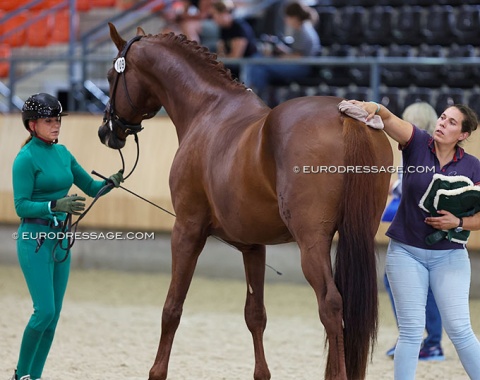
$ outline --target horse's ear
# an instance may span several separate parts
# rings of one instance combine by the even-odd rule
[[[138,27],[137,28],[137,34],[135,35],[140,36],[145,36],[146,34],[144,30],[142,29],[144,28]]]
[[[116,46],[119,51],[121,51],[124,47],[126,45],[126,41],[121,37],[113,24],[109,22],[108,24],[109,26],[110,32],[110,36],[112,40]]]

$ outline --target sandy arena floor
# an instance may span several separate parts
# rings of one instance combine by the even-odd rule
[[[156,353],[160,329],[161,310],[169,281],[168,275],[97,271],[73,270],[61,320],[44,375],[47,380],[71,379],[94,380],[121,380],[146,379]],[[243,320],[244,284],[240,281],[212,280],[195,276],[185,307],[181,324],[177,334],[170,364],[169,380],[244,380],[253,378],[253,350],[250,335]],[[317,315],[313,293],[308,286],[285,284],[266,284],[266,305],[269,318],[265,337],[266,353],[273,380],[323,379],[324,358],[323,353],[324,333]],[[31,309],[30,301],[21,272],[16,266],[0,266],[0,378],[9,379],[16,362],[21,336]],[[377,349],[368,370],[368,380],[383,380],[393,378],[393,363],[384,353],[396,340],[396,329],[386,294],[381,292],[380,326]],[[443,362],[420,362],[417,374],[418,379],[444,379],[461,380],[467,378],[452,345],[445,335],[443,343],[447,360]],[[475,332],[480,333],[480,300],[471,300],[472,316]]]

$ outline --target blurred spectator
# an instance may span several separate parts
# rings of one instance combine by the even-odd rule
[[[219,29],[216,23],[212,20],[211,11],[212,0],[179,0],[181,1],[172,2],[170,6],[162,13],[162,17],[166,20],[167,24],[162,32],[167,32],[171,31],[183,34],[189,39],[208,47],[210,50],[215,51],[216,47],[216,42],[219,37]]]
[[[257,43],[253,29],[245,20],[234,17],[233,12],[235,7],[232,1],[228,0],[218,0],[213,2],[211,8],[211,12],[213,19],[220,29],[220,37],[217,44],[217,53],[219,57],[236,58],[252,57],[258,55],[256,44]],[[226,65],[231,70],[233,75],[239,77],[238,66],[234,65]]]
[[[320,38],[314,26],[318,20],[318,15],[315,10],[298,1],[294,1],[287,4],[284,11],[284,17],[287,30],[285,41],[275,37],[264,38],[264,42],[269,40],[272,48],[263,50],[263,54],[277,56],[282,59],[293,59],[318,55],[321,50]],[[289,83],[293,81],[305,78],[311,75],[312,71],[312,67],[293,63],[289,64],[267,65],[257,65],[250,67],[248,75],[249,84],[259,96],[266,98],[265,92],[269,84],[279,81]]]

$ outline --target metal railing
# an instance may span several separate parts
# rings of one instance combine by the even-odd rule
[[[76,0],[64,0],[50,9],[41,11],[35,16],[4,34],[0,36],[0,42],[19,31],[27,28],[36,22],[61,9],[69,9],[70,19],[70,30],[65,32],[69,32],[69,42],[67,46],[54,53],[50,52],[48,56],[37,55],[33,56],[18,56],[14,55],[8,58],[0,58],[0,62],[9,62],[9,77],[0,84],[0,95],[6,99],[6,104],[0,103],[0,112],[11,112],[18,108],[20,100],[16,91],[18,84],[24,82],[33,77],[39,75],[54,64],[65,64],[68,74],[64,81],[68,83],[68,92],[72,95],[68,99],[68,109],[76,109],[80,103],[80,110],[85,111],[89,109],[86,105],[87,94],[93,95],[98,101],[102,101],[101,90],[90,81],[86,72],[87,62],[97,62],[96,57],[99,49],[110,43],[107,22],[117,22],[119,31],[134,24],[155,16],[154,8],[161,5],[168,6],[173,0],[142,0],[135,3],[130,7],[104,20],[76,39],[75,31],[78,26],[76,22]],[[4,23],[13,17],[41,3],[44,0],[33,0],[0,18],[0,22]],[[25,70],[16,70],[25,63],[35,63],[39,63],[33,69]],[[100,59],[101,62],[106,62],[113,57]]]
[[[390,66],[429,66],[434,70],[446,66],[480,66],[480,57],[462,58],[445,58],[411,57],[407,58],[399,57],[365,57],[360,59],[355,57],[314,57],[308,58],[285,60],[274,58],[226,59],[220,59],[226,64],[240,66],[240,80],[245,81],[246,65],[262,65],[279,64],[284,65],[297,64],[322,68],[340,67],[357,68],[369,68],[369,85],[371,92],[372,100],[379,101],[380,86],[382,82],[382,68]],[[68,66],[75,64],[81,66],[82,75],[80,83],[70,83],[68,90],[72,95],[79,90],[79,86],[91,93],[101,91],[99,87],[94,84],[104,78],[92,78],[88,77],[87,65],[94,64],[103,64],[110,65],[114,57],[84,54],[80,55],[57,57],[57,63],[62,62]],[[18,108],[19,103],[15,89],[15,66],[27,62],[41,62],[49,58],[34,56],[27,57],[13,57],[9,59],[12,68],[9,81],[6,85],[10,90],[8,94],[7,108],[10,112]],[[98,93],[99,100],[104,104],[109,98]],[[86,104],[81,104],[76,108],[80,110],[87,110]],[[472,82],[472,88],[477,84]],[[406,83],[405,88],[410,84]],[[88,101],[83,98],[83,102]]]
[[[0,58],[0,62],[8,61],[10,66],[8,79],[4,80],[0,84],[0,97],[7,98],[6,105],[0,100],[0,112],[13,111],[21,101],[16,90],[18,84],[46,70],[54,64],[65,63],[68,74],[64,80],[68,87],[69,96],[67,108],[82,111],[89,111],[88,98],[94,97],[96,102],[104,102],[103,90],[96,86],[96,81],[88,77],[87,67],[90,62],[105,63],[113,58],[98,58],[98,51],[107,44],[110,43],[107,22],[115,22],[117,29],[121,32],[127,28],[132,29],[148,19],[157,16],[154,10],[161,7],[165,9],[174,4],[175,0],[142,0],[135,2],[132,6],[113,16],[102,21],[83,34],[76,40],[75,31],[78,26],[76,22],[76,0],[63,0],[50,9],[44,10],[17,27],[0,36],[0,42],[40,20],[62,9],[69,9],[70,20],[69,41],[68,46],[63,51],[51,54],[47,57],[36,56],[30,57],[22,57]],[[4,23],[15,16],[40,4],[45,0],[31,0],[17,9],[0,18],[0,22]],[[241,16],[247,16],[263,10],[281,0],[263,0],[254,6],[243,10]],[[34,68],[17,74],[17,68],[27,63],[37,62],[39,64]]]

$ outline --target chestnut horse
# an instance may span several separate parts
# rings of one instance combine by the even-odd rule
[[[179,147],[171,168],[169,184],[176,218],[171,236],[172,260],[171,282],[163,309],[160,340],[157,355],[148,376],[150,380],[166,380],[173,339],[181,319],[183,307],[199,256],[210,234],[229,243],[242,252],[246,279],[245,321],[252,336],[255,356],[254,379],[263,380],[272,378],[264,354],[263,336],[267,320],[264,302],[264,282],[266,263],[265,246],[296,241],[301,251],[301,268],[316,295],[320,319],[325,328],[328,351],[325,379],[365,379],[367,363],[376,338],[378,313],[376,259],[374,239],[387,198],[390,174],[383,170],[393,163],[391,146],[385,134],[340,113],[336,106],[342,99],[335,97],[306,97],[290,100],[271,110],[250,90],[233,79],[222,63],[205,48],[181,36],[170,34],[148,35],[139,27],[135,37],[127,43],[110,23],[110,35],[119,52],[109,73],[110,99],[99,134],[101,141],[110,148],[121,149],[125,144],[127,136],[141,131],[141,121],[154,115],[163,106],[177,129]],[[333,237],[338,230],[338,241],[334,269],[332,269],[331,248]]]

